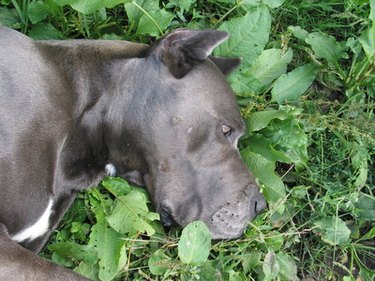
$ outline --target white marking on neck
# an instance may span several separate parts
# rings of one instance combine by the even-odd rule
[[[22,242],[26,240],[32,241],[36,238],[41,236],[47,232],[49,227],[49,219],[52,212],[53,200],[54,199],[50,198],[49,201],[48,205],[46,209],[39,219],[32,225],[16,234],[12,236],[12,240],[16,241],[17,242]]]
[[[116,172],[116,168],[113,164],[109,163],[105,166],[105,171],[107,175],[112,177],[116,176],[117,170]]]

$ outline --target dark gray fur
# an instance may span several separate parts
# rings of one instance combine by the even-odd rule
[[[166,225],[178,224],[183,226],[194,220],[202,220],[208,225],[214,239],[231,239],[241,236],[248,223],[265,205],[263,197],[239,155],[234,143],[245,129],[234,95],[224,77],[240,62],[236,59],[208,58],[213,48],[227,38],[226,32],[209,30],[203,31],[179,30],[168,35],[153,47],[122,41],[77,40],[55,41],[34,41],[19,33],[4,27],[0,27],[0,276],[0,280],[85,280],[77,275],[40,258],[31,252],[39,252],[74,199],[77,191],[96,185],[105,176],[105,166],[110,162],[116,167],[118,174],[138,184],[147,186],[156,209]],[[49,230],[43,235],[31,241],[13,242],[10,237],[36,222],[45,210],[51,197],[54,201]],[[231,136],[223,134],[223,125],[231,126]]]

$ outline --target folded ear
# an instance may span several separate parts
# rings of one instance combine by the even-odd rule
[[[209,59],[214,62],[217,67],[225,74],[223,75],[229,75],[234,69],[238,67],[241,62],[241,59],[237,58],[231,58],[219,57],[209,56]]]
[[[169,70],[172,75],[176,78],[182,78],[197,64],[207,59],[215,47],[227,39],[229,35],[227,32],[214,30],[188,30],[180,29],[169,34],[161,40],[153,51],[153,52],[163,63]]]

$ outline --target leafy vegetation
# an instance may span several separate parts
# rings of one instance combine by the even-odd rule
[[[116,39],[150,42],[175,28],[216,28],[230,32],[231,38],[215,50],[215,55],[238,56],[243,59],[242,66],[228,78],[236,93],[248,130],[240,144],[241,155],[258,181],[270,207],[252,222],[241,239],[234,241],[209,242],[207,227],[197,221],[181,231],[175,230],[165,233],[160,224],[158,214],[152,212],[147,193],[117,178],[106,178],[100,186],[80,194],[42,255],[95,280],[346,280],[374,280],[375,272],[375,165],[375,0],[357,0],[304,1],[298,0],[186,0],[182,1],[124,0],[89,1],[75,0],[0,0],[0,23],[22,31],[35,39],[93,38]]]

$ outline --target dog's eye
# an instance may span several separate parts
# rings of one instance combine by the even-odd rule
[[[230,140],[233,130],[230,126],[223,124],[222,127],[222,129],[224,136]]]

